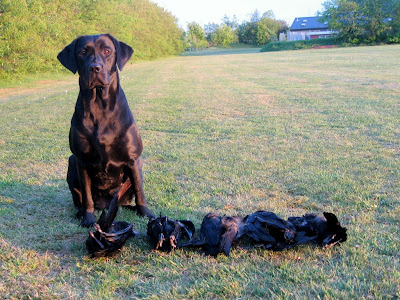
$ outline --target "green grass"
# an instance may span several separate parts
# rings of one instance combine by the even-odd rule
[[[333,211],[348,229],[349,240],[340,247],[324,250],[311,245],[281,252],[234,248],[230,257],[209,258],[191,250],[165,254],[151,251],[145,236],[130,240],[122,253],[115,258],[94,260],[88,258],[84,242],[88,231],[79,226],[65,179],[69,153],[68,132],[77,94],[77,77],[67,77],[35,87],[0,90],[0,298],[22,299],[118,299],[122,298],[171,299],[396,299],[400,296],[399,230],[400,200],[400,126],[400,64],[398,57],[400,45],[264,53],[250,53],[217,55],[185,56],[135,64],[122,71],[122,85],[129,100],[144,141],[144,186],[150,208],[174,218],[190,218],[198,229],[203,216],[210,211],[242,215],[261,209],[273,211],[283,217],[313,212]],[[118,219],[133,222],[135,231],[145,234],[146,220],[122,209]]]

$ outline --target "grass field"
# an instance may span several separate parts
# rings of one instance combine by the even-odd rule
[[[230,257],[208,258],[194,250],[178,251],[168,254],[151,251],[145,235],[147,220],[121,209],[118,219],[134,222],[134,229],[142,233],[141,237],[131,239],[122,253],[117,258],[93,260],[88,258],[84,243],[88,230],[78,226],[70,194],[65,180],[69,151],[68,132],[77,94],[77,76],[58,76],[56,81],[44,80],[35,85],[0,90],[0,299],[23,299],[240,299],[397,299],[400,295],[400,226],[400,124],[400,45],[264,53],[255,53],[249,49],[206,53],[133,64],[122,72],[122,84],[141,132],[144,143],[144,186],[149,205],[155,214],[161,213],[173,218],[189,218],[199,228],[203,216],[211,211],[227,214],[245,215],[260,209],[272,211],[283,217],[326,211],[334,212],[348,229],[349,240],[341,246],[325,250],[309,245],[282,252],[234,247]]]

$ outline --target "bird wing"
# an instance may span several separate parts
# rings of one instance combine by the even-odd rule
[[[221,250],[228,256],[229,256],[231,247],[233,242],[235,239],[238,232],[239,227],[236,221],[231,217],[225,216],[221,219],[221,223],[222,227],[225,231],[221,238],[220,247]]]

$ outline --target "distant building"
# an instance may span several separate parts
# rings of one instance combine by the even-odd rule
[[[327,22],[323,23],[319,22],[319,17],[299,17],[295,18],[290,28],[287,32],[287,40],[290,41],[301,40],[305,40],[319,38],[327,38],[336,33],[328,28]]]

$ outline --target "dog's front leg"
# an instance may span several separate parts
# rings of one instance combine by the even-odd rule
[[[78,166],[78,170],[79,178],[82,189],[82,220],[80,225],[85,227],[89,227],[94,225],[96,221],[94,213],[94,203],[92,198],[91,185],[91,180],[86,169],[82,167]]]
[[[135,198],[135,205],[136,203],[135,209],[138,215],[142,216],[146,216],[150,218],[154,218],[155,217],[151,211],[148,208],[144,193],[143,186],[142,182],[143,182],[142,176],[141,165],[141,161],[138,159],[134,161],[134,162],[130,167],[129,177],[133,185]]]

